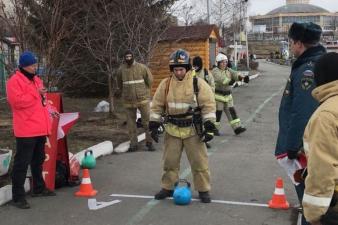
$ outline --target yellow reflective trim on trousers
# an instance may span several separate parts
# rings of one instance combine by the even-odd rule
[[[168,123],[164,125],[165,127],[165,131],[172,136],[184,139],[196,135],[196,132],[194,127],[193,126],[187,127],[179,127],[173,124],[169,123]]]
[[[219,123],[221,122],[215,122],[215,125],[217,129],[220,129],[221,124]]]
[[[232,95],[223,95],[215,94],[215,100],[218,101],[227,103],[228,102],[232,100]]]
[[[230,120],[230,124],[233,125],[234,125],[241,122],[239,118],[231,121]]]

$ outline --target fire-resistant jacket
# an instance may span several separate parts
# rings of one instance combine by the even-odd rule
[[[33,80],[30,80],[23,74],[18,70],[7,82],[6,88],[7,92],[7,99],[11,108],[13,115],[13,123],[14,135],[17,137],[30,137],[43,136],[50,135],[51,131],[51,118],[48,111],[47,106],[42,105],[42,98],[38,90],[43,87],[43,83],[38,76],[34,76]]]
[[[150,92],[152,84],[153,79],[152,75],[150,71],[146,65],[139,63],[135,62],[130,66],[123,64],[121,65],[117,72],[117,82],[118,88],[122,94],[123,101],[125,107],[136,107],[148,103],[150,99]]]
[[[232,100],[232,96],[231,94],[232,86],[228,84],[232,81],[237,81],[239,80],[239,76],[237,72],[229,68],[223,70],[217,67],[215,67],[212,71],[215,81],[215,97],[216,101],[223,102],[227,103],[228,102]]]
[[[229,68],[223,70],[217,67],[215,67],[212,71],[215,81],[215,86],[216,92],[219,91],[231,91],[231,87],[229,84],[232,80],[237,81],[239,80],[239,77],[237,72]]]
[[[172,116],[186,113],[192,108],[196,108],[197,106],[201,107],[201,111],[203,122],[209,120],[215,123],[216,115],[215,116],[216,106],[213,92],[207,83],[202,79],[198,78],[198,87],[199,91],[197,99],[194,92],[193,83],[193,75],[189,70],[182,81],[177,79],[175,75],[172,76],[163,80],[162,81],[157,89],[153,98],[150,114],[150,121],[160,121],[162,116],[165,114]],[[197,134],[193,125],[189,127],[179,127],[169,122],[165,128],[166,132],[171,135],[177,137],[184,139]],[[191,116],[187,116],[187,118],[191,118]],[[165,93],[167,88],[167,94]]]
[[[309,119],[318,106],[317,102],[311,95],[312,90],[315,88],[314,75],[313,71],[315,63],[326,51],[323,46],[319,45],[319,46],[309,48],[293,63],[290,76],[287,82],[279,108],[279,129],[275,153],[276,156],[286,153],[288,151],[298,151],[302,148],[303,144],[302,140],[305,127]]]
[[[304,134],[304,149],[307,156],[308,164],[308,175],[305,182],[305,192],[303,198],[303,204],[305,216],[308,222],[314,222],[319,221],[321,216],[325,214],[329,207],[334,191],[338,192],[338,81],[334,81],[318,87],[313,90],[312,94],[321,104],[312,116],[307,125]],[[337,207],[336,205],[338,215],[338,204]]]
[[[214,78],[211,72],[209,70],[207,74],[205,72],[206,69],[201,69],[201,70],[197,72],[196,70],[195,72],[197,77],[198,77],[205,80],[209,85],[211,88],[214,93],[215,91],[215,83]]]

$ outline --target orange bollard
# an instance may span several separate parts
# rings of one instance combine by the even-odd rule
[[[274,192],[271,200],[268,202],[269,208],[278,209],[288,209],[289,207],[289,203],[287,202],[285,192],[284,193],[283,181],[281,177],[278,177],[276,181],[275,191]]]
[[[87,169],[83,169],[83,176],[79,191],[75,193],[75,196],[82,197],[91,197],[96,195],[97,194],[97,190],[93,189],[93,187],[91,183],[90,175],[89,174],[89,170]]]

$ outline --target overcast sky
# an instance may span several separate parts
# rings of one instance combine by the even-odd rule
[[[256,15],[260,14],[263,15],[272,10],[278,7],[285,5],[285,0],[249,0],[250,4],[249,9],[249,15]],[[310,0],[310,4],[316,5],[326,9],[332,12],[338,12],[338,0]]]
[[[250,16],[255,15],[263,15],[276,8],[285,5],[286,0],[248,0],[249,2],[249,7],[248,11]],[[207,0],[178,0],[180,1],[176,2],[173,8],[174,14],[175,14],[179,17],[180,17],[175,11],[180,9],[183,5],[191,5],[193,6],[195,11],[197,10],[195,16],[197,15],[206,14],[207,8],[206,10]],[[338,0],[310,0],[310,4],[316,5],[328,10],[332,12],[338,12]],[[219,0],[214,0],[215,3]]]

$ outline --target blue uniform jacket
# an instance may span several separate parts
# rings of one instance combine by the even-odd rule
[[[299,151],[303,145],[303,135],[306,125],[312,114],[318,106],[318,102],[312,97],[311,93],[315,86],[314,75],[313,71],[315,62],[326,52],[325,48],[320,45],[318,46],[309,48],[295,61],[292,67],[290,76],[287,82],[280,105],[279,112],[279,130],[275,152],[276,156],[286,153],[288,151]]]

